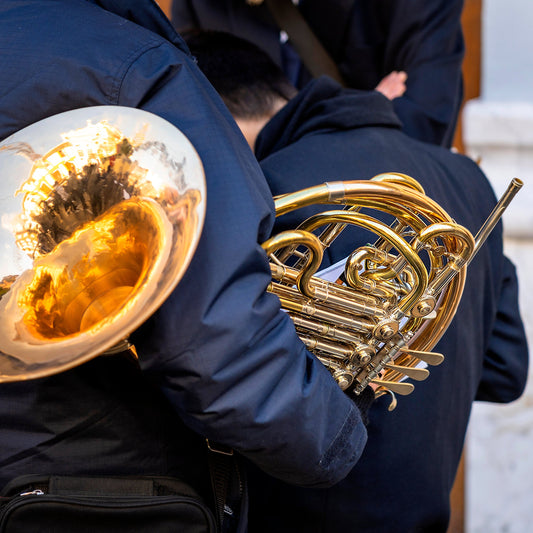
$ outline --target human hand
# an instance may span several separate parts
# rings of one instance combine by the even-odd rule
[[[391,100],[401,96],[405,93],[406,87],[407,73],[403,71],[393,71],[383,78],[376,87],[375,89]]]

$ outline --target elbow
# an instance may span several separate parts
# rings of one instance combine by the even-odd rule
[[[520,368],[515,368],[513,372],[484,372],[484,378],[481,382],[476,395],[476,400],[497,403],[510,403],[520,398],[524,392],[527,385],[528,377],[528,366],[525,362]]]
[[[290,482],[309,488],[328,488],[338,483],[344,479],[354,467],[360,458],[364,450],[367,440],[367,431],[365,426],[362,421],[359,410],[354,406],[345,422],[345,424],[315,467],[310,469],[309,473],[297,483],[294,479]]]
[[[367,441],[367,432],[362,420],[358,409],[352,403],[347,417],[335,436],[326,449],[319,453],[315,446],[305,446],[304,441],[300,440],[301,446],[289,446],[290,450],[282,448],[273,453],[266,456],[249,451],[240,451],[244,455],[264,472],[271,476],[291,485],[308,488],[328,488],[343,480],[355,466],[362,454]]]

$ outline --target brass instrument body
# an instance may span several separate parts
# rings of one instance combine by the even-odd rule
[[[0,262],[0,382],[39,378],[69,369],[103,353],[114,353],[129,348],[128,335],[145,321],[165,300],[184,274],[192,258],[201,233],[205,212],[205,182],[202,164],[193,146],[177,128],[159,117],[141,110],[116,106],[99,106],[69,111],[43,120],[27,127],[0,143],[0,162],[4,191],[0,198],[0,242],[3,252]]]
[[[271,260],[272,280],[269,290],[280,298],[281,305],[290,315],[303,342],[329,370],[343,389],[351,388],[357,395],[372,382],[377,394],[391,393],[395,405],[394,394],[409,394],[414,388],[406,379],[423,380],[430,374],[424,366],[440,364],[444,356],[430,351],[445,332],[457,310],[465,282],[467,265],[482,244],[521,185],[519,179],[514,181],[475,239],[469,231],[455,222],[438,204],[425,195],[421,185],[408,175],[390,173],[377,176],[371,180],[327,183],[275,198],[277,216],[314,204],[342,206],[310,217],[293,230],[282,232],[262,244]],[[345,228],[352,224],[377,235],[375,243],[359,247],[347,258],[342,275],[335,281],[327,281],[315,275],[322,261],[323,252]],[[390,225],[380,221],[383,212],[395,219]]]

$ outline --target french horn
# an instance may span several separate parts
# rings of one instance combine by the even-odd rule
[[[408,395],[415,389],[410,380],[424,380],[429,376],[428,366],[441,364],[445,356],[431,351],[448,327],[456,312],[463,291],[467,267],[501,217],[505,209],[523,184],[515,178],[475,237],[464,227],[456,223],[442,207],[426,195],[420,184],[410,176],[388,172],[367,180],[326,183],[275,198],[276,217],[280,217],[292,211],[316,204],[327,204],[337,207],[309,217],[295,229],[283,231],[266,241],[263,246],[270,258],[272,277],[269,291],[278,296],[282,307],[290,316],[302,341],[330,371],[341,388],[359,394],[371,383],[377,396],[391,394],[391,411],[397,405],[396,394]],[[372,243],[356,248],[346,260],[329,271],[317,273],[325,251],[346,228],[351,226],[362,228],[373,236]]]
[[[117,106],[96,106],[61,113],[26,127],[0,143],[0,164],[3,191],[0,198],[0,383],[43,377],[72,368],[100,354],[118,352],[130,348],[128,336],[160,306],[182,278],[195,251],[201,232],[205,213],[206,189],[202,164],[192,144],[178,129],[163,119],[145,111]]]

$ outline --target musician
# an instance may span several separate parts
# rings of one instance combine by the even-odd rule
[[[462,0],[311,0],[299,0],[298,8],[310,27],[336,64],[347,85],[355,89],[373,90],[386,76],[395,71],[407,71],[407,92],[394,102],[394,108],[407,134],[423,141],[450,147],[452,142],[463,93],[461,68],[464,54],[464,45],[461,24]],[[265,1],[231,0],[174,0],[172,4],[172,22],[179,31],[194,29],[226,31],[253,42],[267,52],[299,89],[312,78],[289,42],[280,42],[279,32]]]
[[[115,105],[137,108],[159,115],[180,129],[194,145],[202,161],[207,181],[207,214],[198,248],[186,275],[167,301],[130,339],[137,347],[140,370],[123,357],[105,356],[54,377],[0,385],[0,485],[23,474],[109,475],[114,474],[183,476],[208,494],[205,438],[238,451],[259,468],[287,482],[311,486],[329,485],[342,479],[358,460],[367,438],[360,409],[371,397],[354,401],[343,394],[327,370],[303,347],[288,316],[280,310],[278,298],[264,291],[271,279],[268,259],[259,244],[271,233],[274,217],[272,197],[258,165],[221,100],[194,63],[185,44],[153,1],[116,2],[109,0],[3,0],[0,9],[0,140],[45,117],[86,106]]]
[[[509,403],[520,396],[525,386],[528,364],[528,350],[518,304],[516,271],[502,251],[502,229],[499,223],[468,268],[466,284],[457,315],[434,350],[445,355],[444,363],[433,370],[427,380],[416,384],[413,395],[399,398],[397,408],[389,413],[387,397],[379,398],[370,409],[369,440],[362,457],[344,481],[327,490],[301,489],[257,473],[252,479],[250,525],[253,532],[317,533],[329,531],[372,532],[445,532],[450,515],[449,497],[460,458],[473,400]],[[271,59],[255,46],[228,34],[208,33],[191,36],[187,41],[201,68],[219,92],[248,138],[275,196],[329,181],[370,178],[382,172],[402,172],[419,180],[428,195],[437,201],[454,219],[475,234],[495,205],[495,197],[487,179],[473,160],[440,147],[417,141],[405,134],[391,102],[377,91],[344,90],[330,78],[318,78],[297,93]],[[326,251],[324,266],[339,261],[366,242],[356,230],[344,231]],[[283,215],[274,230],[291,228],[324,206],[311,206]]]

